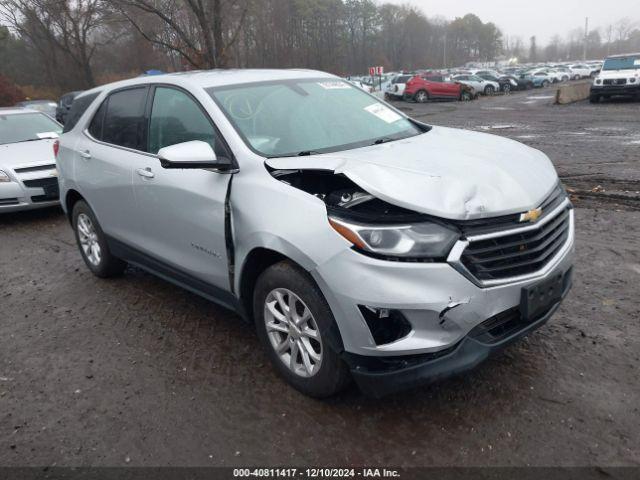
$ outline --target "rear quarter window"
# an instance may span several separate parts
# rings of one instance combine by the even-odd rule
[[[65,121],[63,132],[64,133],[71,131],[76,125],[80,118],[91,104],[97,97],[101,92],[96,92],[94,93],[88,94],[77,98],[73,103]]]

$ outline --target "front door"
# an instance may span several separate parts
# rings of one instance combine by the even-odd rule
[[[164,263],[180,278],[185,274],[185,283],[196,281],[191,286],[210,294],[209,287],[214,286],[212,296],[219,290],[230,291],[225,235],[225,201],[231,175],[200,169],[162,169],[158,158],[148,156],[144,164],[134,170],[133,175],[134,190],[144,231],[144,251]],[[218,155],[228,155],[223,146],[209,117],[197,101],[187,93],[177,88],[159,86],[152,89],[152,100],[148,136],[148,151],[154,155],[163,147],[195,140],[207,141]]]

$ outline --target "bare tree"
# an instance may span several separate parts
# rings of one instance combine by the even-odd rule
[[[622,42],[628,39],[629,35],[635,26],[635,22],[631,21],[628,17],[625,17],[616,22],[616,26],[615,26],[617,34],[617,41]]]
[[[250,6],[251,0],[113,0],[112,3],[140,34],[150,42],[178,55],[191,66],[197,68],[215,68],[227,66],[230,59],[230,50],[237,40],[244,24]]]
[[[101,0],[0,0],[0,18],[22,36],[28,38],[44,59],[45,64],[55,64],[57,55],[61,53],[69,58],[81,73],[84,87],[90,87],[96,84],[91,63],[96,49],[101,44],[99,40],[100,32],[106,21]]]

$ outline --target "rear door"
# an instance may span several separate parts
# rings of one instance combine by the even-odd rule
[[[94,115],[84,135],[80,135],[76,148],[76,179],[81,192],[85,197],[94,211],[104,232],[108,235],[132,246],[140,248],[144,240],[141,222],[134,195],[132,181],[133,171],[147,164],[147,155],[145,151],[146,137],[145,107],[149,88],[145,85],[113,91],[103,102]]]
[[[229,291],[228,261],[225,238],[225,201],[231,176],[204,169],[162,169],[157,158],[146,156],[134,171],[133,180],[143,231],[144,250],[150,255],[160,259],[175,277],[184,274],[185,284],[196,280],[201,283],[191,285],[216,297],[220,292],[214,288]],[[230,158],[230,153],[205,110],[194,97],[178,87],[160,85],[152,88],[150,99],[148,151],[153,155],[164,147],[198,139],[207,142],[212,146],[218,157]]]

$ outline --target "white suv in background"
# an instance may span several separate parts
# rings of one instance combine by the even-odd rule
[[[577,64],[573,65],[570,65],[569,68],[572,74],[572,79],[575,80],[585,78],[589,78],[592,74],[592,69],[588,65],[582,64]]]
[[[415,76],[414,74],[399,74],[391,79],[385,87],[384,92],[386,98],[391,99],[402,99],[405,91],[406,84],[409,80]]]

